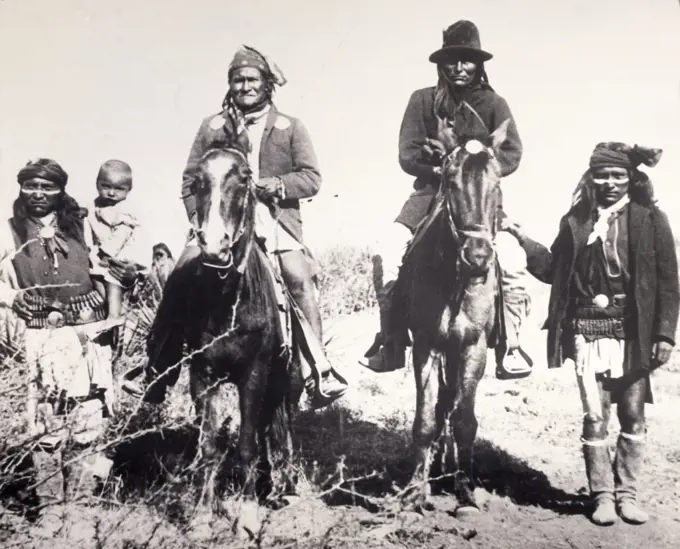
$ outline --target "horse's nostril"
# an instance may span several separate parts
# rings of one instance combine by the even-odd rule
[[[483,243],[475,243],[464,246],[463,252],[465,260],[471,265],[477,267],[481,267],[488,263],[491,257],[492,251],[491,247]]]
[[[467,252],[466,257],[471,264],[477,266],[481,266],[488,260],[489,254],[481,250],[475,250]]]

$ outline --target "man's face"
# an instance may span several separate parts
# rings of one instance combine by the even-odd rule
[[[56,210],[63,194],[63,190],[60,186],[53,182],[48,180],[36,177],[25,181],[21,184],[20,197],[26,208],[28,215],[32,217],[43,217]]]
[[[163,264],[169,259],[167,253],[162,249],[156,249],[153,253],[153,262],[155,265],[159,265]]]
[[[158,276],[160,282],[164,285],[168,277],[174,266],[174,262],[162,248],[153,249],[152,268]]]
[[[231,93],[235,103],[238,108],[246,111],[261,104],[265,100],[266,94],[266,88],[264,79],[261,72],[257,69],[252,67],[243,67],[234,70],[231,75],[229,83]]]
[[[457,59],[451,59],[449,63],[443,64],[441,66],[443,72],[449,82],[456,87],[464,87],[470,85],[474,79],[478,69],[477,65],[473,60],[462,58]]]
[[[595,192],[595,197],[598,204],[605,207],[611,206],[625,196],[628,191],[630,182],[630,178],[628,170],[622,167],[601,167],[592,170],[591,174]]]
[[[110,173],[103,176],[98,179],[96,184],[99,197],[99,203],[103,206],[112,206],[126,199],[132,185],[129,177],[125,174]]]

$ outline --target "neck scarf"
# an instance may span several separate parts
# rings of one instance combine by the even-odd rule
[[[66,239],[61,231],[58,229],[56,215],[52,213],[36,220],[36,224],[40,227],[38,231],[38,237],[45,250],[46,254],[49,258],[56,272],[59,267],[58,251],[62,256],[67,257],[69,248]]]
[[[269,112],[271,104],[268,102],[258,110],[246,113],[237,108],[231,100],[227,104],[226,112],[232,123],[234,134],[234,138],[239,145],[243,148],[247,155],[251,153],[253,148],[248,135],[248,128],[266,116]]]
[[[626,194],[617,202],[605,208],[598,206],[598,218],[593,227],[593,229],[587,240],[587,245],[590,245],[595,242],[598,238],[603,242],[605,241],[609,226],[610,219],[617,213],[621,211],[630,201],[628,194]]]

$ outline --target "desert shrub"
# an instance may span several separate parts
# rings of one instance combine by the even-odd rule
[[[326,318],[355,313],[375,306],[376,302],[372,279],[372,263],[370,250],[366,247],[339,245],[327,249],[318,254],[317,258],[320,265],[320,272],[318,276],[318,283],[320,295],[320,306],[322,315]]]

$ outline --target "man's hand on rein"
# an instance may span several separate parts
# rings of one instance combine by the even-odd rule
[[[258,181],[255,188],[258,199],[264,202],[270,202],[276,198],[280,198],[281,192],[281,180],[276,177],[266,177],[268,178],[263,178]]]
[[[523,229],[521,225],[516,222],[512,221],[509,217],[503,216],[500,222],[499,230],[507,232],[514,236],[517,240],[521,242],[526,236]]]
[[[439,140],[427,138],[421,150],[422,157],[426,162],[437,165],[441,163],[446,154],[446,150],[443,144]]]

